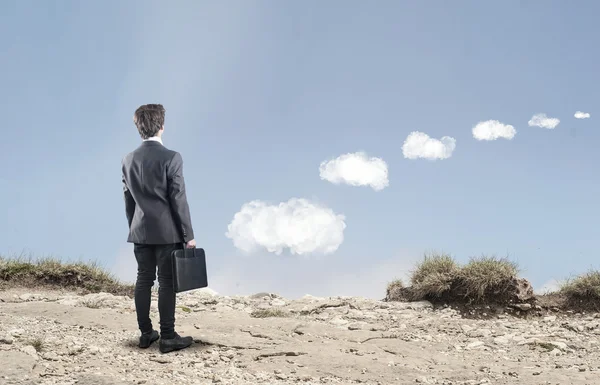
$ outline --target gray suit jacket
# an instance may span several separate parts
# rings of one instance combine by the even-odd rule
[[[122,178],[127,220],[129,224],[129,231],[128,242],[143,244],[169,244],[186,242],[194,238],[183,174],[183,160],[179,153],[168,149],[158,142],[154,141],[145,141],[135,150],[127,155],[122,162]]]

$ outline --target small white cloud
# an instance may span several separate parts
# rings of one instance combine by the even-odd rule
[[[402,147],[403,153],[405,158],[412,159],[422,158],[431,160],[440,159],[447,159],[451,156],[456,146],[456,140],[450,136],[445,136],[438,140],[439,139],[430,138],[427,134],[420,132],[412,132],[407,137]]]
[[[574,115],[575,118],[579,119],[583,119],[590,118],[591,115],[588,113],[583,112],[579,111],[577,111]]]
[[[388,174],[388,167],[385,161],[380,158],[373,157],[369,158],[364,152],[359,152],[355,153],[350,153],[342,155],[335,159],[324,161],[320,164],[319,170],[321,179],[336,184],[343,183],[354,186],[370,186],[376,191],[380,191],[389,185]]]
[[[551,118],[547,117],[547,115],[543,113],[540,113],[535,115],[529,120],[528,125],[531,126],[535,126],[543,128],[552,129],[554,129],[560,122],[561,121],[557,118]]]
[[[304,199],[293,198],[286,202],[282,202],[278,205],[271,205],[259,200],[252,201],[243,205],[240,211],[234,215],[232,222],[228,226],[228,230],[225,235],[233,241],[235,247],[244,251],[250,252],[262,247],[268,251],[280,255],[286,247],[293,254],[299,254],[320,253],[327,254],[335,252],[344,240],[345,216],[336,214],[330,209]]]
[[[472,129],[473,137],[478,140],[485,140],[489,141],[499,139],[497,138],[502,138],[510,140],[513,139],[516,133],[516,129],[511,125],[507,125],[502,123],[497,120],[488,120],[477,123]]]

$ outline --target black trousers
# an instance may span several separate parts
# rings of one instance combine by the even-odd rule
[[[172,338],[174,334],[176,296],[173,287],[173,275],[171,254],[174,250],[183,248],[183,243],[176,243],[178,244],[158,245],[134,244],[134,252],[138,265],[137,278],[135,288],[135,304],[139,329],[143,333],[151,332],[153,328],[150,317],[151,297],[151,289],[156,279],[156,272],[158,267],[158,282],[159,286],[158,305],[160,320],[160,330],[162,338]]]

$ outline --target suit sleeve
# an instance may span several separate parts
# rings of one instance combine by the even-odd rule
[[[183,161],[181,155],[176,152],[171,160],[167,169],[168,193],[172,211],[176,221],[179,226],[182,237],[183,236],[184,242],[188,242],[194,238],[189,207],[187,199],[184,179],[183,174]]]
[[[126,215],[129,227],[130,227],[133,219],[136,204],[130,191],[127,184],[124,173],[122,175],[122,180],[124,196],[125,203]]]

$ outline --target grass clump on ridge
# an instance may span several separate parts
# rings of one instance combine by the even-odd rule
[[[412,297],[419,299],[433,297],[437,298],[450,290],[459,268],[458,264],[450,255],[442,253],[442,254],[433,253],[425,255],[423,261],[419,263],[410,278],[411,284]]]
[[[0,256],[0,288],[13,286],[26,287],[42,287],[81,290],[86,293],[106,292],[111,294],[133,296],[134,286],[122,283],[110,273],[95,262],[64,262],[55,258],[44,258],[35,260],[31,258],[8,258]]]
[[[386,291],[386,298],[399,298],[403,296],[405,291],[405,287],[403,281],[400,279],[394,279],[394,280],[388,283]]]
[[[435,253],[425,254],[422,262],[418,264],[416,269],[413,272],[411,276],[411,285],[418,285],[432,275],[442,274],[443,275],[453,275],[458,270],[459,266],[451,256],[444,253],[441,254]]]
[[[484,256],[471,258],[469,262],[461,267],[452,256],[444,253],[432,253],[425,256],[412,273],[410,279],[411,286],[400,291],[401,295],[397,295],[388,288],[388,299],[402,300],[404,296],[412,300],[428,300],[432,301],[476,303],[487,302],[505,303],[509,302],[521,293],[517,275],[519,270],[516,264],[505,258],[501,258]]]
[[[590,270],[590,271],[577,277],[570,279],[563,283],[558,292],[558,293],[563,295],[569,302],[597,302],[600,298],[600,271]]]
[[[402,289],[405,287],[403,281],[400,279],[394,279],[394,280],[388,283],[387,288],[388,292],[392,290]]]
[[[465,297],[476,301],[480,301],[492,296],[500,296],[510,291],[514,281],[519,272],[517,264],[504,258],[482,256],[478,258],[471,258],[470,262],[459,270],[457,277],[464,292]]]

